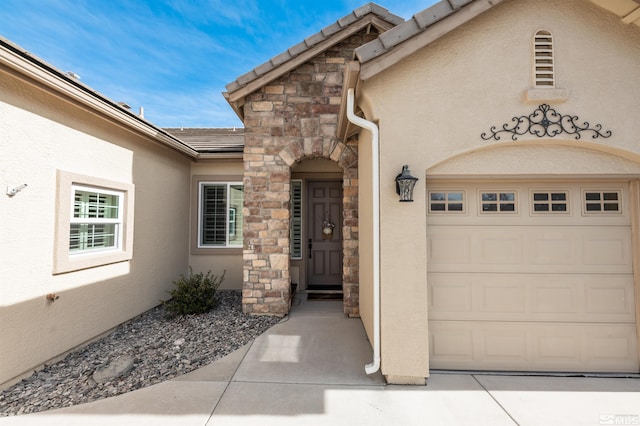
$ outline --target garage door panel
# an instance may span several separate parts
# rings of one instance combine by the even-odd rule
[[[430,333],[430,355],[431,359],[442,359],[466,364],[473,361],[473,333],[470,328],[459,328],[441,332]],[[435,329],[438,330],[437,324]]]
[[[584,260],[585,265],[608,267],[624,267],[625,271],[631,272],[632,262],[630,254],[631,240],[631,234],[628,227],[609,227],[605,229],[591,229],[590,232],[584,234],[583,240]]]
[[[519,328],[507,327],[499,323],[483,323],[431,321],[430,326],[430,366],[434,369],[446,369],[511,370],[518,371],[527,364],[530,359],[528,352],[527,335]],[[456,346],[446,346],[438,343],[447,340],[443,337],[451,334],[456,335]],[[450,348],[458,352],[452,353],[447,353]]]
[[[503,230],[497,229],[493,229],[488,232],[475,232],[474,235],[475,244],[471,246],[477,250],[471,253],[475,264],[490,265],[509,265],[517,267],[523,263],[523,247],[526,236],[521,232],[515,229],[510,229]]]
[[[591,227],[572,227],[567,229],[530,227],[504,227],[499,232],[492,227],[472,226],[445,227],[433,226],[428,228],[429,270],[433,272],[487,272],[543,274],[550,273],[631,273],[632,269],[630,227],[609,227],[602,229]]]
[[[601,275],[597,274],[545,275],[513,274],[429,273],[428,278],[428,290],[429,318],[437,320],[532,321],[605,322],[622,322],[633,323],[635,319],[633,280],[632,275]]]
[[[567,367],[580,364],[581,343],[579,335],[573,334],[571,330],[563,329],[541,336],[535,336],[533,339],[534,345],[533,349],[534,355],[534,359],[540,359],[539,364],[553,364],[557,366],[565,365]]]
[[[579,237],[575,230],[557,229],[546,230],[534,229],[529,229],[530,243],[529,242],[530,254],[529,260],[532,264],[546,267],[561,266],[575,267],[579,262],[578,251],[576,241]]]
[[[452,314],[456,315],[462,313],[473,314],[472,299],[472,277],[468,275],[463,275],[452,281],[449,281],[445,279],[428,286],[429,312],[435,313],[440,312]],[[434,280],[439,277],[433,277]]]
[[[579,307],[583,306],[582,287],[578,277],[562,277],[552,277],[544,283],[532,283],[530,303],[531,313],[536,314],[540,319],[548,320],[556,317],[556,315],[564,315],[566,321],[570,318],[577,319],[577,314],[583,310]]]
[[[430,235],[428,239],[428,260],[430,264],[439,265],[453,265],[470,264],[471,260],[471,237],[465,232],[445,232],[441,233],[437,232]]]
[[[505,282],[490,283],[479,286],[478,303],[480,312],[488,314],[511,314],[522,314],[526,313],[526,287],[517,282],[504,280]]]
[[[637,337],[634,324],[565,324],[560,323],[539,325],[537,331],[534,326],[529,332],[535,334],[533,352],[534,363],[547,371],[551,366],[555,366],[555,371],[590,371],[594,372],[615,371],[637,371]]]
[[[604,329],[600,326],[591,328],[585,332],[585,351],[591,355],[591,363],[595,365],[605,365],[622,363],[626,360],[637,356],[637,346],[635,328],[631,329],[630,325],[628,328],[614,327]]]
[[[478,323],[461,321],[455,322],[433,321],[430,325],[430,360],[431,368],[438,369],[502,370],[521,371],[540,371],[625,372],[637,370],[637,341],[634,324],[612,324],[534,323],[526,322],[505,324],[501,322],[484,322]],[[455,344],[440,344],[455,340]]]
[[[481,332],[475,333],[474,338],[475,358],[484,359],[491,363],[523,364],[527,362],[527,336],[519,331],[512,328],[508,329],[498,326],[494,327],[485,327]]]

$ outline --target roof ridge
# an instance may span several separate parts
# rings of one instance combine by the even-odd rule
[[[232,92],[242,87],[261,76],[305,52],[319,43],[329,38],[333,35],[369,14],[373,14],[386,21],[395,25],[399,25],[404,22],[403,18],[393,14],[387,9],[373,2],[369,2],[341,18],[332,24],[324,28],[320,31],[306,38],[301,42],[291,47],[250,71],[240,76],[234,81],[226,85],[227,92]]]

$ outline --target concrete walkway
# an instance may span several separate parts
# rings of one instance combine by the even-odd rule
[[[251,344],[210,365],[170,381],[116,397],[64,409],[0,419],[0,426],[11,425],[191,425],[195,426],[234,425],[489,425],[640,425],[640,378],[592,378],[518,376],[432,373],[426,387],[386,386],[380,373],[367,377],[363,366],[371,361],[372,352],[360,320],[347,318],[342,314],[340,302],[303,300],[303,295],[297,297],[290,316]]]

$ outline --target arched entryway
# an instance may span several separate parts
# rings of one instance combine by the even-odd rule
[[[343,270],[343,170],[334,162],[324,159],[313,159],[300,161],[292,166],[291,233],[291,271],[292,281],[300,291],[322,295],[342,296]]]
[[[334,140],[307,146],[298,142],[291,143],[272,158],[271,165],[264,161],[245,162],[244,192],[245,234],[243,256],[243,310],[249,313],[283,315],[289,311],[293,283],[303,290],[329,288],[341,290],[343,294],[344,312],[351,316],[359,316],[358,297],[358,225],[357,212],[358,204],[357,155],[356,146],[347,145]],[[332,225],[333,239],[322,239],[322,226],[326,219],[327,225]],[[310,215],[309,202],[315,197],[323,209]],[[319,223],[319,234],[314,237],[310,225]],[[315,249],[309,246],[309,238],[317,241]],[[314,274],[323,268],[327,274]],[[329,275],[331,282],[322,282]],[[309,190],[317,192],[309,197]],[[322,244],[321,252],[317,251]]]

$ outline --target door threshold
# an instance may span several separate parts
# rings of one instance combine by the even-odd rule
[[[303,292],[307,294],[313,293],[318,294],[341,294],[343,293],[342,289],[337,290],[333,290],[319,289],[318,290],[314,289],[307,289]]]
[[[343,299],[343,294],[341,293],[318,293],[312,292],[314,293],[307,293],[307,300],[310,301],[342,301]]]

